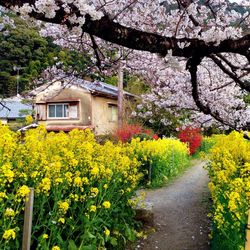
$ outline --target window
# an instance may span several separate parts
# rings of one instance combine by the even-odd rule
[[[108,104],[109,114],[109,121],[112,122],[117,122],[118,120],[118,109],[116,104]]]
[[[67,104],[49,104],[48,107],[48,117],[51,118],[68,118],[69,116],[69,105]]]

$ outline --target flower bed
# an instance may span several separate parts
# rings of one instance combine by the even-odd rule
[[[161,186],[167,182],[170,178],[176,175],[184,168],[189,164],[189,150],[187,144],[183,143],[176,139],[167,138],[169,139],[145,140],[140,142],[138,138],[131,141],[130,147],[135,154],[135,157],[140,161],[142,165],[141,170],[144,174],[144,184],[148,183],[147,184],[152,187],[157,187]]]
[[[31,249],[40,249],[99,249],[103,248],[116,249],[135,239],[138,224],[134,218],[135,213],[133,207],[136,202],[133,198],[139,183],[143,178],[148,180],[148,170],[151,169],[151,179],[153,185],[159,185],[178,172],[188,161],[188,150],[186,145],[177,140],[167,139],[152,141],[140,141],[140,139],[133,139],[131,143],[119,143],[115,145],[108,141],[103,146],[96,142],[93,134],[89,131],[72,130],[69,134],[61,133],[47,133],[44,127],[28,131],[24,138],[18,133],[11,132],[6,126],[0,125],[0,249],[21,249],[24,212],[24,202],[30,187],[34,187],[35,192]]]
[[[10,132],[6,126],[0,126],[0,249],[20,249],[22,236],[24,199],[29,191],[28,187],[34,187],[35,191],[32,237],[32,249],[75,249],[80,246],[84,249],[94,249],[102,247],[117,247],[118,243],[122,245],[128,240],[133,240],[135,236],[134,227],[135,229],[134,213],[131,200],[141,175],[138,171],[140,164],[136,159],[131,159],[125,155],[122,147],[107,143],[102,146],[96,143],[92,134],[88,131],[73,131],[68,134],[60,133],[47,133],[43,127],[28,132],[22,142],[19,133]]]
[[[247,218],[247,213],[250,206],[250,142],[243,138],[243,134],[237,132],[233,132],[227,136],[224,135],[216,136],[216,145],[211,149],[209,157],[211,159],[208,167],[210,179],[209,187],[212,195],[213,205],[213,213],[212,217],[213,221],[213,228],[212,235],[213,239],[212,244],[212,249],[244,249],[245,239],[245,233]]]

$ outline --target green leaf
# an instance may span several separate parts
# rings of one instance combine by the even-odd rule
[[[69,240],[68,245],[68,250],[78,250],[78,248],[73,240]]]
[[[88,245],[86,246],[82,246],[78,249],[81,250],[96,250],[96,248],[97,250],[96,245]]]
[[[111,237],[110,240],[111,245],[113,246],[117,246],[118,244],[117,239],[113,237]]]

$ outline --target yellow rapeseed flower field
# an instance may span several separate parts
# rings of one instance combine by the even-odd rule
[[[242,133],[237,132],[233,132],[227,136],[221,135],[215,137],[216,144],[210,151],[208,168],[210,177],[209,189],[210,189],[213,201],[213,228],[212,237],[214,238],[213,242],[215,249],[227,249],[229,250],[244,249],[245,239],[245,234],[248,212],[250,205],[250,142],[244,139]]]
[[[19,132],[15,133],[9,130],[7,126],[0,125],[0,249],[21,249],[24,204],[29,191],[29,187],[33,187],[35,192],[32,235],[32,249],[67,249],[81,246],[90,249],[100,249],[111,245],[114,249],[119,244],[125,244],[127,240],[134,240],[138,224],[134,219],[135,213],[132,206],[136,205],[131,201],[140,182],[144,178],[148,179],[146,172],[151,171],[151,180],[166,178],[187,163],[188,155],[188,147],[177,140],[169,139],[154,141],[140,141],[136,139],[127,144],[119,143],[115,145],[109,141],[102,146],[96,142],[93,134],[88,130],[82,131],[74,130],[67,134],[63,133],[47,133],[43,126],[33,130],[28,131],[23,138]],[[158,170],[164,170],[163,175],[157,175]]]

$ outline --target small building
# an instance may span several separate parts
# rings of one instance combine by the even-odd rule
[[[117,128],[118,118],[118,111],[117,107],[118,95],[118,88],[114,86],[98,81],[92,82],[74,77],[65,77],[43,85],[29,93],[34,96],[35,101],[36,119],[39,124],[45,124],[48,131],[69,131],[75,128],[82,129],[90,128],[97,134],[103,134],[112,132]],[[124,99],[133,99],[135,96],[127,92],[124,92]]]
[[[0,100],[0,120],[3,124],[7,124],[16,123],[25,119],[26,116],[32,114],[32,104],[30,103],[25,102],[25,99],[19,95],[16,96]]]

